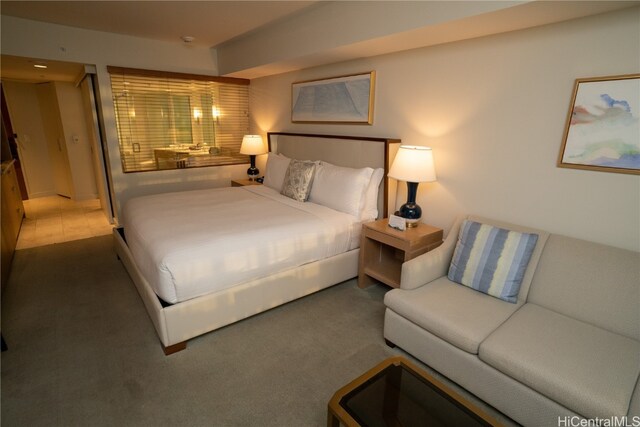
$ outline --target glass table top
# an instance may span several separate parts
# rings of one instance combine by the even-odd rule
[[[468,407],[462,399],[453,397],[435,384],[406,366],[402,364],[391,364],[344,395],[339,402],[340,406],[356,421],[362,426],[377,427],[400,426],[404,427],[421,426],[488,426],[492,425]]]

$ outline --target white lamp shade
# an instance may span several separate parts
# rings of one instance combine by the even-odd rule
[[[399,148],[388,175],[390,177],[402,181],[419,183],[420,182],[429,182],[436,181],[436,177],[432,149],[428,147],[403,145]]]
[[[245,135],[243,138],[240,150],[240,154],[251,155],[257,155],[266,153],[267,151],[265,148],[261,135]]]

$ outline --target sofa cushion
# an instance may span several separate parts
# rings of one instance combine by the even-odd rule
[[[396,289],[388,292],[385,296],[384,302],[390,309],[426,330],[468,353],[477,354],[480,343],[512,314],[519,306],[505,302],[478,292],[450,281],[446,277],[442,277],[420,288],[410,290]]]
[[[528,301],[552,310],[640,341],[640,315],[638,311],[638,304],[640,300],[640,253],[596,243],[558,235],[550,235],[538,265],[529,294]]]
[[[517,232],[473,221],[465,220],[461,226],[457,243],[448,274],[448,278],[453,281],[508,302],[515,303],[518,295],[525,271],[527,267],[538,238],[537,234]]]
[[[557,402],[587,418],[621,416],[626,414],[634,387],[640,373],[640,342],[631,339],[582,322],[533,304],[526,303],[480,345],[479,357],[486,363]]]

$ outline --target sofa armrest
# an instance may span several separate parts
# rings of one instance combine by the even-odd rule
[[[438,278],[447,275],[449,267],[457,241],[460,226],[464,218],[462,217],[457,219],[454,225],[449,232],[442,245],[435,249],[406,262],[402,266],[401,281],[400,288],[409,290],[417,288]]]

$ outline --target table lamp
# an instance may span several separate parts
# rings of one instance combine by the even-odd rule
[[[263,154],[267,152],[263,143],[262,137],[259,135],[245,135],[243,138],[240,150],[240,154],[250,155],[250,159],[251,165],[247,172],[250,180],[254,180],[258,177],[259,171],[256,167],[255,164],[256,155]]]
[[[428,147],[403,145],[399,148],[388,175],[390,177],[398,180],[407,182],[407,202],[401,206],[396,215],[406,219],[407,227],[416,227],[421,218],[422,214],[422,209],[415,203],[418,184],[421,182],[432,182],[436,180],[432,149]]]

